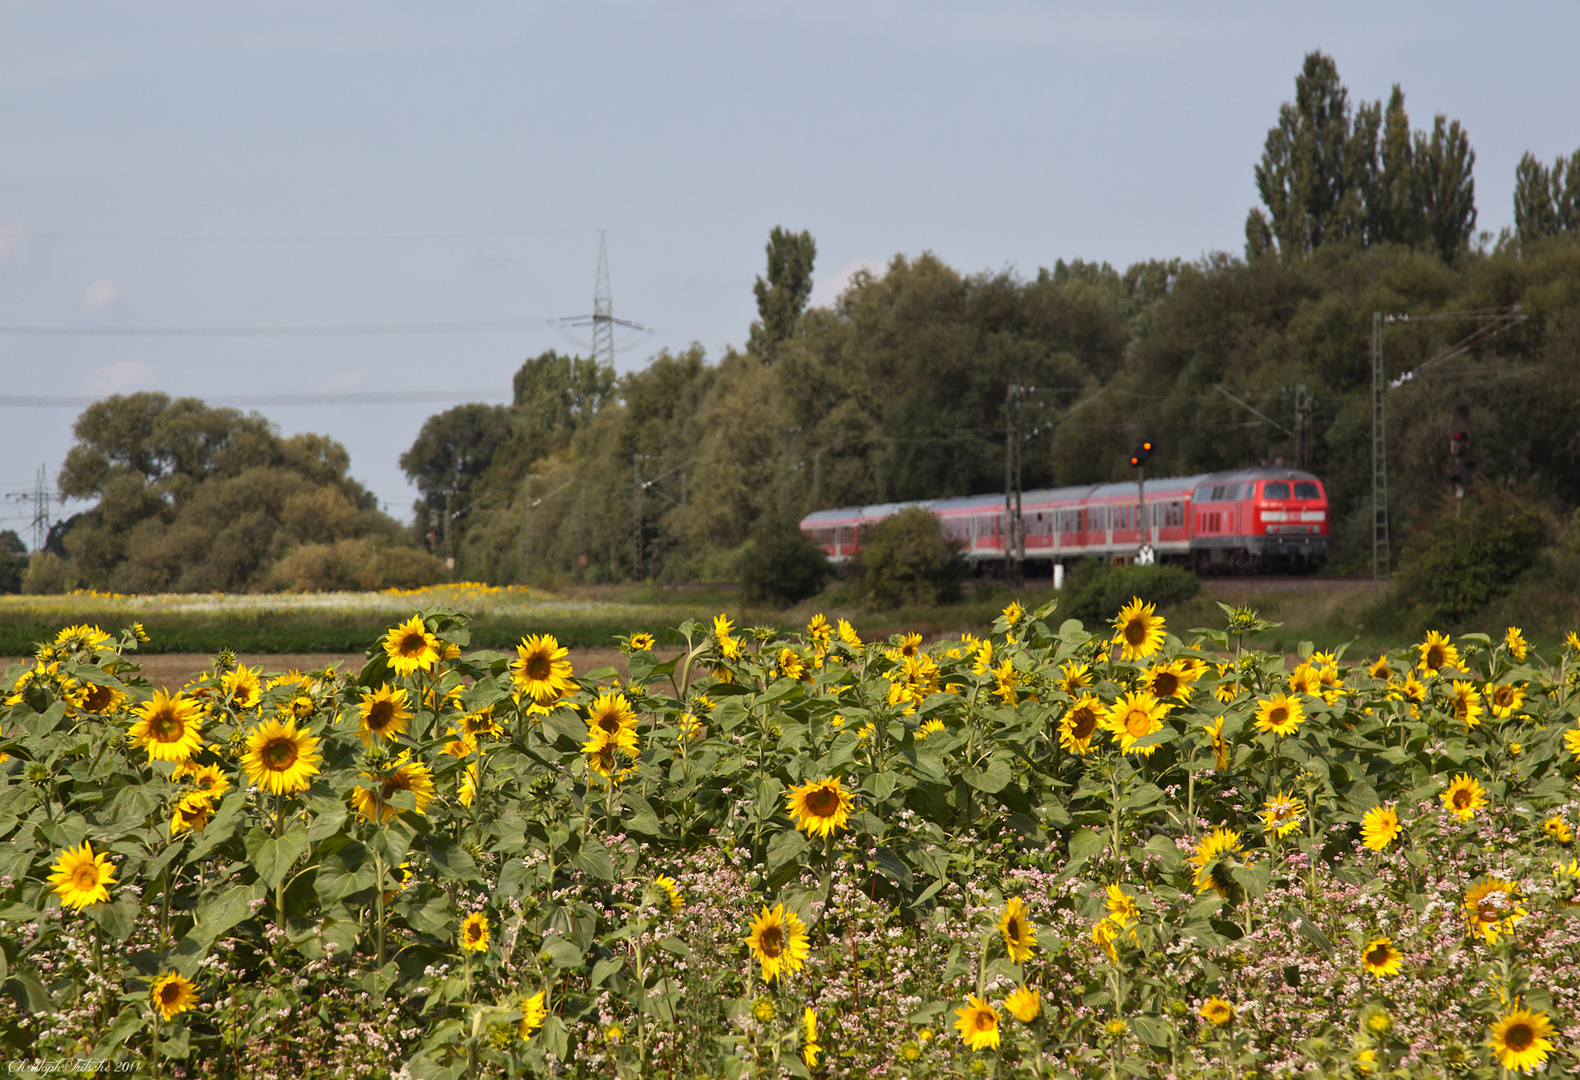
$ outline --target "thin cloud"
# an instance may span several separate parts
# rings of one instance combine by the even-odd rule
[[[93,393],[118,393],[145,387],[153,381],[154,369],[149,365],[139,360],[121,360],[102,367],[90,369],[87,379],[87,388]]]
[[[875,278],[882,278],[886,271],[886,265],[877,259],[863,256],[847,262],[833,275],[815,281],[809,302],[813,307],[824,307],[833,305],[849,286],[858,272],[866,271]]]

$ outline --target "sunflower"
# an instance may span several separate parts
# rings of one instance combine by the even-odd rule
[[[1014,627],[1024,618],[1025,612],[1021,605],[1016,601],[1011,601],[1011,603],[1003,609],[1002,616],[1009,627]]]
[[[973,670],[974,674],[987,676],[993,674],[993,645],[991,640],[979,642],[972,653],[974,659]]]
[[[378,690],[362,692],[359,708],[361,719],[359,735],[364,744],[371,746],[375,740],[393,741],[396,737],[406,732],[412,715],[408,707],[409,701],[407,690],[403,688],[393,688],[386,682]]]
[[[1155,664],[1142,674],[1141,681],[1142,687],[1156,698],[1174,698],[1187,702],[1191,695],[1191,680],[1181,661]]]
[[[896,643],[896,648],[890,651],[891,659],[897,660],[901,657],[908,657],[916,655],[922,644],[922,635],[918,633],[910,633],[901,636]]]
[[[631,652],[651,652],[656,646],[656,639],[651,633],[639,632],[631,635],[627,640],[626,647]]]
[[[1156,653],[1162,646],[1164,639],[1164,621],[1162,617],[1155,615],[1155,606],[1133,597],[1131,602],[1122,608],[1113,623],[1116,631],[1112,641],[1121,647],[1121,659],[1127,661],[1144,659]]]
[[[521,997],[518,1006],[523,1015],[518,1025],[518,1035],[521,1040],[529,1040],[534,1032],[543,1025],[547,1017],[544,992],[540,991],[531,997]]]
[[[1290,672],[1287,678],[1288,689],[1291,694],[1303,694],[1314,697],[1321,697],[1324,690],[1322,672],[1311,664],[1300,664]]]
[[[1487,687],[1486,693],[1488,706],[1495,717],[1505,719],[1522,709],[1527,692],[1523,686],[1503,684]]]
[[[684,905],[683,896],[675,879],[666,875],[658,875],[653,880],[653,885],[660,890],[672,913],[678,913]]]
[[[54,893],[61,898],[62,907],[72,907],[80,911],[84,907],[109,900],[108,886],[114,884],[114,868],[108,861],[108,853],[93,853],[90,842],[85,840],[79,847],[64,849],[53,865],[49,879],[54,885]]]
[[[1394,805],[1375,807],[1365,812],[1362,819],[1361,828],[1362,843],[1369,849],[1380,852],[1388,847],[1402,832],[1402,826]]]
[[[518,658],[510,665],[515,687],[539,704],[549,704],[572,690],[572,666],[568,658],[568,649],[561,647],[553,635],[536,635],[523,638],[517,648]]]
[[[412,792],[417,813],[424,815],[434,796],[434,787],[431,773],[423,763],[409,761],[409,752],[403,752],[385,767],[359,774],[373,786],[371,790],[360,785],[354,787],[351,797],[353,807],[363,820],[383,825],[397,816],[402,811],[390,801],[397,791]]]
[[[252,783],[273,794],[288,794],[303,790],[309,786],[312,776],[318,773],[321,756],[318,751],[319,739],[297,729],[294,718],[268,720],[254,727],[246,739],[247,749],[241,760],[242,768]]]
[[[224,673],[221,682],[223,693],[230,698],[233,706],[241,710],[249,709],[257,705],[262,695],[262,688],[259,677],[260,669],[239,665],[235,670]]]
[[[472,807],[477,794],[478,772],[477,762],[467,764],[463,770],[457,796],[458,800],[463,807]]]
[[[168,1022],[175,1016],[194,1007],[198,1000],[197,988],[193,983],[175,971],[169,971],[152,983],[150,990],[150,997],[154,1008],[159,1011],[164,1021]]]
[[[816,1066],[818,1055],[823,1050],[818,1041],[818,1031],[816,1014],[813,1008],[809,1006],[804,1007],[802,1020],[804,1035],[802,1055],[803,1060],[808,1067]]]
[[[1418,667],[1429,674],[1435,674],[1443,668],[1458,668],[1461,661],[1457,647],[1451,644],[1449,637],[1434,630],[1428,632],[1426,641],[1418,646],[1420,657]]]
[[[1299,827],[1306,808],[1303,800],[1294,797],[1287,791],[1265,801],[1261,815],[1263,822],[1263,831],[1272,833],[1278,838],[1282,838]]]
[[[1402,967],[1402,955],[1391,946],[1391,938],[1384,937],[1369,941],[1361,951],[1361,964],[1364,971],[1380,979],[1398,974]]]
[[[1515,925],[1527,913],[1518,904],[1519,895],[1514,882],[1493,876],[1489,876],[1467,890],[1463,906],[1471,935],[1480,934],[1488,944],[1495,945],[1503,935],[1511,934]]]
[[[1545,833],[1561,844],[1569,844],[1573,838],[1572,831],[1564,818],[1556,816],[1548,819],[1544,822],[1543,828]]]
[[[836,624],[836,632],[842,642],[851,649],[858,649],[862,647],[863,643],[858,633],[850,622],[844,619],[839,619]]]
[[[999,1023],[999,1014],[988,1001],[973,994],[969,995],[967,1005],[955,1011],[958,1019],[953,1024],[968,1048],[974,1051],[997,1048],[1000,1044]]]
[[[805,662],[795,651],[789,648],[783,648],[779,651],[774,669],[777,678],[800,680],[805,676]]]
[[[1199,1011],[1201,1017],[1215,1026],[1221,1027],[1231,1022],[1235,1017],[1235,1010],[1229,1002],[1217,996],[1212,996],[1204,1003]]]
[[[1224,732],[1224,717],[1220,715],[1214,718],[1212,723],[1202,729],[1207,735],[1215,755],[1215,771],[1224,772],[1229,768],[1232,748]]]
[[[1476,780],[1463,773],[1452,781],[1450,785],[1440,796],[1446,808],[1462,821],[1472,820],[1476,809],[1488,806],[1488,801],[1485,790]]]
[[[1016,897],[1008,900],[1000,917],[998,925],[1011,961],[1015,963],[1023,963],[1030,958],[1037,943],[1037,931],[1035,926],[1027,919],[1022,898]]]
[[[852,806],[852,796],[842,786],[841,780],[837,777],[807,782],[787,792],[787,808],[796,828],[812,836],[829,837],[837,830],[848,827],[848,814]]]
[[[190,759],[177,765],[170,775],[173,781],[192,779],[194,789],[212,798],[217,798],[230,788],[230,782],[218,765],[199,765]]]
[[[1236,892],[1237,886],[1224,862],[1230,858],[1238,858],[1244,855],[1239,832],[1219,827],[1199,842],[1189,860],[1196,868],[1194,883],[1198,894],[1211,889],[1222,897],[1229,898]]]
[[[1103,708],[1101,700],[1093,694],[1085,693],[1066,710],[1059,723],[1059,744],[1066,749],[1083,756],[1091,752],[1091,740],[1101,723]]]
[[[1303,707],[1298,698],[1276,693],[1270,698],[1259,702],[1256,709],[1255,725],[1257,730],[1279,736],[1294,734],[1305,718]]]
[[[88,651],[95,650],[110,640],[111,636],[99,627],[81,624],[66,627],[57,633],[54,643],[57,648],[65,652]]]
[[[1479,726],[1483,709],[1478,691],[1474,683],[1455,680],[1453,684],[1453,694],[1451,708],[1452,715],[1469,729]]]
[[[603,692],[589,705],[588,730],[603,732],[608,742],[627,754],[635,755],[638,748],[637,717],[629,701],[622,692]]]
[[[1073,697],[1081,690],[1092,685],[1093,677],[1088,664],[1075,661],[1071,661],[1064,664],[1061,669],[1061,674],[1056,684],[1059,689]]]
[[[1041,1008],[1040,995],[1022,983],[1006,997],[1004,1007],[1022,1023],[1029,1024],[1039,1015]]]
[[[1580,760],[1580,728],[1564,731],[1563,740],[1564,744],[1571,754],[1573,758]]]
[[[591,727],[589,739],[580,748],[586,756],[588,768],[599,775],[611,780],[623,778],[624,770],[620,769],[620,759],[622,755],[635,756],[634,749],[628,751],[616,738],[600,727]]]
[[[84,712],[95,714],[106,714],[118,711],[126,700],[126,695],[118,689],[97,683],[87,683],[83,688],[79,705]]]
[[[782,974],[799,971],[810,951],[804,924],[798,915],[784,910],[782,903],[770,910],[765,904],[760,914],[754,921],[745,942],[761,965],[763,979],[768,982],[776,981]]]
[[[1116,943],[1120,930],[1115,924],[1105,917],[1093,926],[1092,939],[1107,955],[1111,962],[1117,962],[1117,954]]]
[[[489,948],[490,926],[487,916],[480,912],[474,912],[463,919],[459,930],[460,948],[466,952],[484,952]]]
[[[1526,658],[1529,646],[1520,629],[1512,626],[1507,628],[1504,640],[1505,647],[1516,662],[1523,662]]]
[[[410,619],[392,628],[383,639],[383,646],[390,664],[398,676],[406,676],[418,671],[429,671],[441,657],[440,641],[428,630],[422,617],[414,614]]]
[[[917,730],[915,736],[916,740],[925,740],[928,736],[945,730],[945,725],[943,721],[937,718],[924,722]]]
[[[494,713],[494,707],[490,705],[476,711],[463,714],[460,721],[459,730],[472,739],[474,744],[483,737],[498,738],[504,733]]]
[[[207,793],[193,791],[184,795],[173,805],[169,828],[172,838],[179,833],[185,831],[201,831],[212,817],[214,809],[212,799]]]
[[[811,617],[806,627],[806,636],[819,651],[826,650],[830,645],[833,634],[833,629],[823,614],[819,613]]]
[[[153,697],[133,710],[141,719],[132,725],[128,733],[133,745],[146,748],[150,760],[184,762],[202,747],[202,705],[178,692],[173,696],[162,690],[154,693]]]
[[[1011,657],[1005,657],[1000,665],[992,671],[996,684],[992,694],[1000,699],[1007,705],[1014,705],[1017,700],[1016,690],[1019,680],[1013,668],[1013,662]]]
[[[1548,1055],[1554,1048],[1553,1043],[1546,1037],[1554,1032],[1546,1013],[1517,1008],[1513,1012],[1502,1017],[1494,1024],[1486,1045],[1505,1070],[1516,1072],[1531,1072],[1544,1064]]]
[[[1143,757],[1148,757],[1158,749],[1158,744],[1137,746],[1138,741],[1163,729],[1162,719],[1169,712],[1169,706],[1158,701],[1150,693],[1140,692],[1126,695],[1114,704],[1104,716],[1103,725],[1119,742],[1122,752],[1134,752]]]
[[[1133,922],[1139,919],[1140,913],[1132,897],[1124,892],[1118,885],[1109,884],[1106,888],[1105,905],[1108,913],[1106,917],[1121,928],[1127,928]]]
[[[1393,677],[1394,672],[1387,659],[1386,655],[1382,655],[1375,661],[1368,665],[1368,673],[1373,678],[1386,681]]]

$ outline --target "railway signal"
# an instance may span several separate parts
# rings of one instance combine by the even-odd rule
[[[1150,531],[1147,527],[1147,513],[1145,497],[1145,465],[1154,452],[1154,442],[1149,439],[1143,439],[1132,452],[1129,459],[1130,465],[1137,470],[1138,488],[1138,503],[1136,513],[1136,523],[1139,542],[1136,562],[1141,565],[1150,565],[1153,561],[1153,552],[1150,542]]]
[[[1132,452],[1129,459],[1129,464],[1136,468],[1143,468],[1154,451],[1154,443],[1150,440],[1143,440]]]
[[[1474,471],[1476,463],[1471,455],[1470,436],[1470,408],[1467,402],[1456,402],[1452,407],[1450,419],[1450,445],[1451,461],[1447,476],[1453,485],[1456,499],[1462,499],[1464,487]]]

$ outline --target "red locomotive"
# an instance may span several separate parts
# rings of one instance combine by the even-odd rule
[[[1309,572],[1326,563],[1329,543],[1328,501],[1321,480],[1309,473],[1282,467],[1261,467],[1192,476],[1146,480],[1143,505],[1137,483],[1117,483],[1023,492],[1021,500],[1023,559],[1056,564],[1084,556],[1132,557],[1146,549],[1150,557],[1204,571],[1272,571]],[[947,533],[962,542],[964,556],[974,564],[1004,560],[1008,531],[1004,495],[997,494],[814,511],[799,526],[836,564],[850,559],[860,548],[862,529],[910,506],[920,506],[939,517]]]

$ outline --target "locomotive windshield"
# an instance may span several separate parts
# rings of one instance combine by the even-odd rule
[[[1290,499],[1290,485],[1286,482],[1265,482],[1263,489],[1263,499]]]
[[[1294,498],[1315,500],[1322,497],[1317,483],[1310,481],[1296,481],[1294,485]]]

